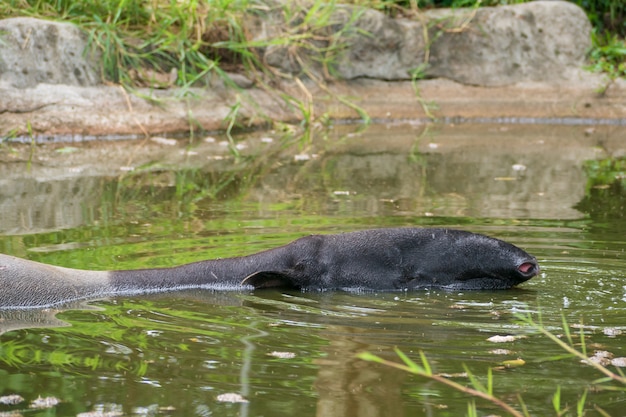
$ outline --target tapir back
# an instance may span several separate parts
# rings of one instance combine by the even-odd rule
[[[12,308],[45,307],[65,302],[96,297],[104,295],[111,290],[108,284],[107,272],[101,271],[86,271],[53,266],[14,257],[8,255],[0,254],[0,307],[5,308]]]

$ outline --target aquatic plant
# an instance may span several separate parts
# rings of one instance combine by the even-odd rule
[[[397,348],[393,349],[401,362],[386,359],[368,352],[361,353],[357,356],[363,360],[395,368],[436,382],[468,395],[473,399],[468,402],[468,416],[477,416],[478,412],[474,399],[481,399],[491,403],[512,416],[517,417],[531,417],[521,395],[517,394],[517,402],[513,404],[494,394],[494,387],[495,383],[491,367],[487,370],[487,375],[482,378],[484,382],[465,366],[464,372],[460,374],[469,380],[469,384],[465,385],[452,380],[449,375],[435,373],[431,364],[423,350],[419,352],[419,361],[414,361]],[[575,341],[569,325],[563,315],[562,321],[563,335],[559,336],[549,331],[542,322],[541,313],[536,321],[531,314],[516,314],[517,318],[520,322],[536,332],[545,336],[566,352],[566,356],[553,359],[558,360],[570,358],[577,358],[583,363],[592,367],[605,377],[590,381],[590,385],[600,389],[614,390],[626,392],[626,375],[619,369],[612,371],[600,361],[593,357],[589,357],[587,352],[583,325],[577,326],[580,330],[579,341]],[[569,405],[563,403],[561,395],[561,389],[558,385],[551,399],[555,417],[574,415],[578,417],[584,416],[589,406],[587,402],[587,389],[580,394],[573,415]],[[524,360],[514,360],[501,363],[503,367],[512,367],[524,365]],[[601,416],[610,417],[608,413],[595,403],[593,407]],[[575,348],[576,344],[580,345],[580,350]],[[612,385],[607,383],[617,383]]]

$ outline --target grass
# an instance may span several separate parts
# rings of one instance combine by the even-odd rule
[[[594,46],[590,54],[590,64],[587,68],[593,71],[606,74],[608,81],[597,91],[601,94],[604,95],[611,85],[616,79],[626,77],[626,42],[617,35],[608,32],[599,33],[596,29],[592,35],[593,44]]]
[[[479,399],[489,402],[513,417],[531,417],[522,397],[518,394],[516,404],[501,398],[494,394],[495,381],[490,368],[485,377],[479,378],[466,367],[464,373],[469,381],[468,386],[456,382],[444,375],[435,373],[425,353],[420,351],[419,361],[415,361],[396,348],[395,352],[401,362],[386,359],[368,352],[361,353],[357,356],[363,360],[381,364],[425,378],[446,386],[469,396],[467,416],[479,416],[474,399]],[[542,323],[540,314],[538,321],[529,315],[517,315],[518,320],[523,324],[549,339],[561,348],[567,353],[566,358],[576,358],[595,369],[602,377],[589,382],[590,386],[594,389],[602,389],[615,390],[626,392],[626,376],[618,367],[615,373],[605,366],[595,361],[590,360],[587,353],[583,326],[580,326],[579,340],[575,339],[564,316],[562,321],[563,335],[558,336],[548,330]],[[546,411],[546,415],[583,417],[590,406],[587,403],[587,389],[579,395],[575,408],[563,403],[561,395],[561,390],[558,385],[551,399],[554,414],[550,414]],[[594,410],[602,416],[611,417],[599,405],[593,405]],[[576,349],[576,345],[580,345],[580,350]]]
[[[310,126],[315,120],[313,97],[301,81],[310,79],[326,94],[352,109],[367,123],[370,117],[351,99],[332,95],[326,83],[335,78],[335,65],[351,35],[363,35],[354,25],[362,11],[358,8],[340,10],[338,1],[289,2],[270,8],[265,3],[249,0],[5,0],[0,5],[0,17],[27,16],[73,22],[87,32],[92,49],[101,55],[101,71],[105,81],[121,85],[131,92],[138,87],[161,88],[177,85],[181,98],[191,94],[191,87],[207,85],[216,77],[232,88],[239,89],[228,73],[235,72],[244,74],[259,87],[276,92],[300,112],[303,126]],[[595,26],[590,69],[607,73],[609,81],[603,91],[617,78],[626,76],[626,48],[622,37],[626,31],[624,24],[626,8],[620,0],[574,0],[586,10]],[[376,9],[392,15],[416,16],[420,9],[436,7],[471,7],[521,3],[526,0],[346,0],[347,3]],[[289,24],[265,39],[253,39],[246,28],[257,15],[269,13],[279,14]],[[290,74],[282,73],[264,62],[262,52],[271,49],[282,60],[290,62],[294,71]],[[284,79],[296,82],[302,94],[278,92],[276,86]],[[413,82],[422,77],[424,68],[417,68],[412,75]],[[240,100],[255,105],[242,90]],[[419,102],[430,118],[429,103]],[[224,122],[231,130],[232,118]]]

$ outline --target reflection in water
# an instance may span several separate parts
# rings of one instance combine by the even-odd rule
[[[56,316],[61,310],[55,309],[47,309],[41,310],[36,309],[32,310],[0,310],[0,334],[14,330],[33,328],[47,328],[68,326],[68,323],[58,319]]]
[[[136,145],[117,142],[79,147],[77,153],[51,153],[28,169],[26,163],[0,164],[0,231],[9,234],[37,233],[94,224],[107,227],[113,224],[155,214],[150,204],[160,205],[159,215],[174,218],[187,215],[198,219],[235,213],[224,205],[228,201],[255,205],[256,212],[246,212],[246,216],[273,217],[277,208],[299,214],[333,216],[462,216],[467,217],[569,219],[579,217],[580,213],[572,208],[583,197],[585,180],[582,162],[601,155],[595,136],[585,136],[578,127],[522,126],[464,126],[425,130],[406,128],[391,132],[380,126],[374,126],[363,132],[352,134],[344,127],[333,130],[326,140],[316,139],[305,147],[293,145],[294,140],[276,138],[273,146],[262,141],[267,135],[253,135],[244,141],[249,155],[236,159],[216,143],[199,142],[189,146],[182,141],[174,149],[153,143],[146,144],[134,156],[134,164],[128,168],[128,155]]]
[[[346,417],[380,417],[395,416],[400,417],[404,415],[404,407],[402,399],[402,389],[406,377],[406,373],[387,367],[369,364],[357,358],[357,354],[372,348],[368,343],[359,340],[359,329],[342,326],[330,326],[322,334],[329,339],[329,343],[323,350],[327,356],[315,362],[319,367],[315,385],[319,398],[317,402],[316,416],[321,417],[327,416]]]

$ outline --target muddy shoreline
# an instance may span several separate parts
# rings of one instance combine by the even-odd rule
[[[321,117],[338,121],[363,121],[361,110],[375,122],[404,121],[427,123],[432,121],[543,124],[626,125],[626,83],[620,80],[613,82],[603,94],[598,91],[607,82],[599,75],[581,72],[579,79],[560,83],[524,83],[500,87],[480,87],[463,85],[446,79],[423,80],[415,85],[407,81],[392,82],[367,79],[339,82],[321,88],[314,84],[303,86],[283,84],[280,90],[271,91],[255,88],[236,90],[222,86],[190,91],[187,97],[181,98],[179,90],[138,90],[136,94],[128,93],[118,86],[80,87],[41,84],[32,89],[3,89],[0,101],[1,126],[0,135],[19,141],[49,141],[78,142],[93,139],[123,139],[142,138],[158,135],[184,135],[193,130],[207,132],[223,130],[234,106],[239,106],[236,116],[238,128],[265,128],[275,122],[298,123],[303,120],[303,112],[279,98],[279,91],[285,91],[306,105],[311,102],[311,121]],[[140,95],[153,97],[148,101]]]

